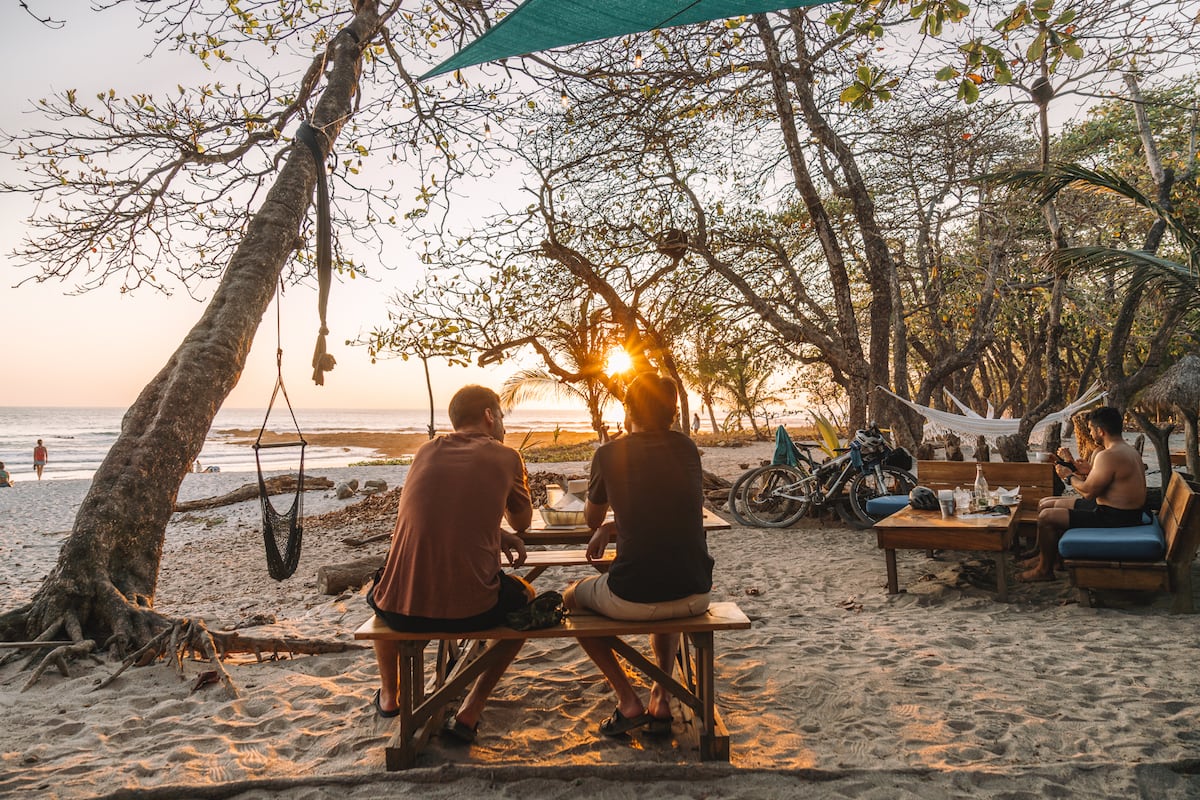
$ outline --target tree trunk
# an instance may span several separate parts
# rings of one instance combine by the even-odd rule
[[[1185,450],[1187,471],[1194,478],[1200,475],[1200,442],[1198,442],[1198,432],[1197,427],[1198,415],[1193,411],[1180,408],[1180,412],[1184,418]],[[1162,484],[1166,486],[1167,481],[1165,477]]]
[[[154,618],[137,610],[152,607],[166,530],[182,480],[200,451],[215,414],[240,377],[256,331],[274,293],[281,270],[296,246],[317,179],[313,157],[303,142],[295,142],[274,184],[250,223],[202,317],[156,377],[146,386],[123,418],[120,435],[98,469],[55,566],[33,598],[24,623],[30,638],[63,624],[70,638],[97,637],[120,649],[147,641]],[[352,100],[357,90],[362,48],[374,34],[378,23],[374,3],[358,3],[355,20],[330,43],[328,83],[314,109],[312,123],[332,144],[353,112]]]
[[[1156,458],[1161,478],[1161,484],[1164,491],[1169,481],[1172,471],[1169,443],[1169,438],[1175,427],[1173,423],[1161,428],[1157,426],[1144,414],[1131,408],[1129,413],[1134,419],[1153,445],[1156,452]]]

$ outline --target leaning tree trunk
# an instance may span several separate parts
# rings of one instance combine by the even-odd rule
[[[144,613],[153,603],[166,529],[182,480],[200,451],[215,414],[240,377],[256,331],[272,297],[281,270],[295,248],[317,178],[313,156],[304,144],[296,142],[261,208],[254,215],[205,312],[164,367],[144,389],[123,418],[120,435],[98,469],[55,566],[23,612],[27,639],[61,626],[72,639],[95,638],[121,650],[145,643],[151,636],[156,616]],[[311,125],[325,133],[327,150],[352,114],[363,48],[379,23],[374,3],[358,3],[356,17],[331,43],[327,52],[328,83],[315,107]],[[7,615],[7,632],[14,631],[13,615]]]

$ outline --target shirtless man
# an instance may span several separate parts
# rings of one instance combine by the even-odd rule
[[[1058,542],[1064,532],[1072,527],[1121,527],[1141,524],[1146,495],[1145,468],[1140,454],[1122,438],[1122,414],[1112,407],[1101,407],[1088,415],[1088,429],[1103,448],[1094,454],[1090,468],[1085,473],[1072,466],[1057,465],[1055,469],[1060,477],[1079,492],[1083,498],[1071,507],[1055,505],[1041,506],[1038,518],[1038,556],[1017,579],[1024,581],[1048,581],[1054,578],[1053,568],[1058,556]]]

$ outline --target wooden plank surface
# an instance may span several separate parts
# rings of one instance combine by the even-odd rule
[[[747,629],[751,627],[750,621],[734,602],[720,602],[711,604],[705,614],[684,618],[645,622],[615,620],[597,615],[574,612],[559,626],[540,630],[518,631],[505,627],[464,633],[454,632],[412,633],[394,631],[373,615],[354,632],[354,639],[423,640],[448,639],[513,639],[577,637],[584,636],[617,636],[677,632],[687,633],[705,631]]]
[[[962,532],[988,530],[1002,530],[1008,528],[1013,515],[981,515],[955,516],[943,518],[940,511],[915,510],[909,505],[899,511],[875,523],[874,527],[877,531],[895,528],[914,527],[924,529],[951,532]]]
[[[529,529],[520,535],[527,544],[566,545],[576,545],[587,544],[591,535],[591,529],[585,525],[548,527],[535,508],[532,524]],[[728,530],[731,524],[707,508],[703,508],[703,525],[705,531]],[[505,520],[501,525],[505,531],[512,532],[511,528]],[[611,511],[606,520],[612,521]]]

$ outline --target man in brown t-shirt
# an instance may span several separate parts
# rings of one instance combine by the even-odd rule
[[[448,408],[454,432],[431,440],[420,448],[406,477],[391,547],[381,577],[368,593],[368,603],[388,626],[401,631],[473,631],[502,624],[506,613],[525,604],[532,597],[527,585],[499,570],[501,550],[515,567],[525,562],[525,549],[521,537],[500,530],[502,516],[517,532],[529,528],[532,509],[524,464],[519,453],[503,444],[505,430],[498,395],[482,386],[467,386],[457,391]],[[482,709],[490,693],[522,645],[521,641],[492,642],[491,647],[505,656],[480,676],[455,717],[449,719],[445,732],[464,742],[473,741]],[[374,699],[378,714],[387,718],[398,714],[398,643],[376,640],[375,649],[382,684]]]

